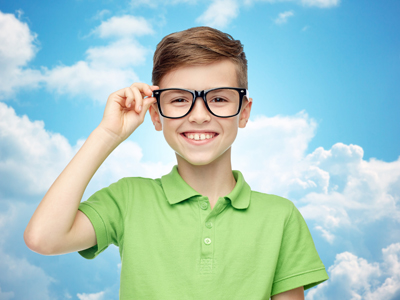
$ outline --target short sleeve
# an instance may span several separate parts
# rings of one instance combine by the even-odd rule
[[[271,296],[277,294],[302,286],[305,290],[321,283],[329,278],[324,266],[317,252],[310,232],[304,219],[298,209],[292,203],[293,207],[290,216],[286,222],[283,233],[281,245],[272,288]]]
[[[117,182],[112,184],[108,187],[102,189],[93,194],[88,200],[81,202],[78,208],[81,211],[89,218],[94,228],[97,241],[97,245],[87,249],[77,252],[86,259],[92,259],[102,252],[111,244],[119,246],[121,240],[122,240],[124,228],[123,224],[125,208],[129,192],[126,180],[122,179]]]

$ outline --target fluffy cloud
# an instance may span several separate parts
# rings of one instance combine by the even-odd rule
[[[238,139],[233,146],[234,167],[242,171],[254,190],[285,196],[294,201],[306,219],[315,222],[315,229],[331,244],[335,238],[334,232],[340,228],[354,228],[386,218],[400,222],[399,200],[400,196],[400,158],[393,162],[385,162],[374,159],[367,161],[363,159],[363,149],[356,145],[345,145],[337,142],[329,151],[319,147],[307,156],[306,152],[308,144],[314,134],[316,123],[304,113],[291,117],[259,117],[249,123],[246,129],[239,133]]]
[[[18,258],[12,255],[5,253],[0,249],[0,286],[2,287],[0,291],[0,299],[18,299],[23,300],[38,299],[49,300],[54,299],[49,291],[49,287],[51,283],[55,282],[55,280],[49,276],[40,268],[33,265],[23,258]]]
[[[175,5],[185,3],[194,4],[198,1],[196,0],[150,0],[131,0],[130,4],[131,4],[132,7],[145,6],[152,7],[150,8],[155,8],[159,6],[160,5]]]
[[[250,5],[257,2],[277,3],[282,2],[292,2],[305,6],[315,7],[322,8],[330,8],[338,6],[340,4],[340,0],[245,0],[242,2],[246,5]]]
[[[137,17],[129,15],[125,15],[118,17],[112,17],[106,21],[104,21],[93,31],[101,38],[108,38],[112,37],[123,38],[140,36],[144,35],[153,34],[154,32],[150,24],[142,17]]]
[[[102,68],[98,68],[97,66],[85,61],[81,61],[71,66],[67,66],[61,65],[51,70],[45,72],[47,84],[47,88],[51,91],[61,95],[73,96],[81,97],[85,99],[91,99],[103,103],[107,102],[107,97],[113,92],[123,87],[129,86],[138,79],[137,75],[131,70],[120,70],[112,68],[108,69]]]
[[[353,145],[346,145],[338,143],[329,150],[318,148],[312,153],[305,157],[304,161],[309,164],[309,169],[318,170],[319,175],[325,172],[327,180],[323,181],[320,176],[308,175],[307,168],[303,172],[300,181],[312,180],[314,182],[321,182],[317,185],[320,191],[313,191],[301,197],[299,203],[304,205],[301,210],[305,218],[313,219],[319,224],[327,229],[334,230],[338,227],[344,226],[349,227],[372,222],[385,218],[389,218],[399,222],[400,218],[399,204],[400,194],[400,159],[393,162],[385,162],[374,159],[367,161],[363,160],[363,151],[361,147]]]
[[[15,295],[14,292],[10,291],[12,292],[2,292],[1,287],[0,288],[0,299],[3,300],[9,300],[13,298],[14,298]]]
[[[104,103],[110,93],[125,86],[128,86],[139,79],[132,68],[144,63],[147,55],[151,51],[136,41],[137,37],[154,33],[150,23],[143,18],[126,15],[118,17],[112,17],[102,23],[91,33],[103,39],[112,38],[105,46],[91,47],[86,52],[86,59],[69,66],[61,64],[51,69],[44,67],[40,70],[34,70],[27,67],[28,63],[33,59],[37,51],[36,40],[36,34],[32,33],[27,24],[22,22],[12,14],[4,14],[0,11],[0,98],[10,97],[11,93],[19,88],[25,87],[36,88],[41,84],[49,90],[58,94],[95,100]]]
[[[78,62],[71,66],[60,65],[53,69],[45,71],[45,78],[48,89],[60,94],[78,97],[78,96],[96,100],[103,103],[107,100],[107,96],[114,91],[130,85],[139,79],[133,70],[133,67],[144,63],[146,56],[150,51],[138,42],[135,37],[154,33],[153,29],[148,21],[141,17],[137,17],[125,15],[118,17],[113,17],[103,22],[92,32],[102,38],[112,38],[117,39],[105,46],[94,47],[90,48],[86,51],[86,60]]]
[[[104,292],[98,292],[100,293],[88,294],[84,294],[86,293],[80,294],[78,292],[77,297],[81,300],[103,300],[104,298]]]
[[[202,15],[198,17],[196,21],[203,24],[214,27],[219,28],[225,28],[233,19],[237,17],[239,12],[239,8],[238,4],[236,0],[216,0],[212,2],[212,3]]]
[[[28,195],[37,195],[44,192],[72,157],[74,150],[69,144],[66,138],[59,134],[55,134],[45,131],[43,121],[30,121],[27,116],[20,117],[16,115],[14,110],[5,104],[0,102],[0,198],[12,195],[17,198],[23,198]]]
[[[17,199],[24,199],[29,195],[43,195],[72,158],[84,141],[78,141],[77,146],[70,145],[67,139],[61,135],[46,131],[42,121],[30,121],[27,116],[18,117],[14,110],[5,104],[0,102],[0,178],[3,178],[0,182],[0,199],[10,197]],[[172,164],[163,164],[159,162],[142,162],[142,150],[135,142],[125,141],[114,151],[99,169],[90,184],[89,190],[98,189],[115,181],[124,176],[138,175],[148,177],[158,177],[170,171]]]
[[[30,212],[30,207],[24,203],[10,200],[7,206],[4,196],[0,195],[0,299],[3,300],[19,299],[23,300],[38,299],[48,300],[55,299],[50,290],[50,286],[57,281],[50,276],[40,267],[28,261],[25,257],[19,254],[25,250],[20,246],[23,234],[21,228],[26,221],[27,214]],[[1,181],[6,179],[0,174]],[[0,129],[0,136],[2,131]]]
[[[9,97],[17,88],[26,87],[37,87],[42,77],[41,73],[38,71],[25,68],[29,61],[33,59],[38,49],[36,45],[37,34],[31,32],[27,24],[22,22],[12,14],[5,14],[0,11],[0,94],[0,98]]]
[[[109,94],[116,90],[129,85],[138,80],[137,75],[133,72],[133,67],[143,63],[149,50],[144,47],[134,40],[128,39],[120,39],[105,46],[89,48],[86,52],[87,57],[85,61],[80,61],[71,66],[60,65],[50,70],[46,70],[45,73],[47,88],[59,94],[66,94],[71,96],[82,97],[96,100],[100,102],[105,102]]]
[[[234,168],[242,170],[246,177],[246,180],[250,181],[253,189],[263,192],[275,193],[284,196],[288,196],[289,191],[302,191],[312,189],[318,189],[318,182],[311,179],[303,180],[299,178],[303,172],[302,170],[306,167],[303,162],[306,150],[310,141],[314,136],[317,124],[313,119],[309,118],[305,112],[301,112],[293,117],[285,116],[277,116],[273,117],[257,116],[254,120],[250,120],[245,129],[239,131],[237,139],[232,147]],[[324,174],[315,174],[318,175],[318,181],[324,181]]]
[[[145,62],[146,54],[150,51],[134,40],[126,39],[121,39],[106,46],[89,48],[86,52],[87,56],[87,60],[93,68],[106,69],[112,66],[117,69],[123,69],[129,67],[135,66],[141,64]]]
[[[284,12],[279,14],[277,18],[274,21],[275,23],[281,25],[279,24],[283,24],[287,22],[288,18],[292,17],[293,15],[294,17],[294,12],[292,11],[286,11]]]
[[[335,263],[327,270],[330,274],[330,280],[318,286],[307,294],[307,300],[329,299],[333,296],[337,299],[347,299],[356,300],[363,299],[367,300],[382,299],[397,299],[395,297],[400,290],[400,243],[395,243],[382,250],[383,263],[372,263],[349,252],[344,252],[336,255]]]
[[[340,4],[340,0],[301,0],[301,3],[306,6],[313,6],[321,8],[329,8],[337,6]]]

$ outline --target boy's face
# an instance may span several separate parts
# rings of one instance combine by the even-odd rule
[[[230,155],[230,148],[237,135],[238,127],[244,128],[250,115],[252,101],[244,100],[240,114],[234,117],[226,118],[221,118],[213,116],[207,109],[201,97],[196,99],[193,110],[185,117],[178,119],[173,119],[163,118],[158,112],[155,104],[149,109],[156,130],[163,130],[164,135],[166,140],[173,150],[182,158],[193,165],[206,165],[226,155]],[[166,74],[162,79],[159,85],[160,89],[171,88],[178,88],[194,90],[202,90],[221,87],[238,87],[237,83],[236,68],[234,64],[227,59],[207,65],[193,66],[183,66]],[[206,137],[213,137],[201,140],[202,134]],[[196,141],[196,133],[200,139]]]

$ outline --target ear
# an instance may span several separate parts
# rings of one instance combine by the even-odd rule
[[[252,97],[251,99],[250,97],[249,100],[245,100],[243,103],[243,107],[241,113],[240,112],[239,124],[239,128],[245,128],[246,125],[250,116],[251,109],[253,101]]]
[[[155,130],[160,131],[162,131],[162,123],[160,117],[161,119],[159,112],[158,113],[158,108],[156,103],[153,103],[149,108],[149,113],[151,117],[153,123],[155,127]]]

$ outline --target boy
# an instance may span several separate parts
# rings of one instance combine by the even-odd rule
[[[118,246],[122,261],[120,299],[268,299],[272,296],[273,300],[304,299],[304,290],[327,280],[328,276],[316,250],[306,224],[293,203],[283,198],[252,191],[239,171],[231,171],[231,146],[236,137],[238,129],[245,127],[250,115],[252,101],[247,92],[247,62],[241,43],[228,35],[209,27],[197,27],[166,36],[158,45],[154,55],[153,86],[138,82],[109,96],[102,121],[51,187],[36,210],[25,231],[24,238],[29,248],[41,254],[52,255],[78,251],[84,258],[93,259],[112,243]],[[106,157],[142,123],[147,109],[156,130],[162,131],[167,142],[176,153],[177,164],[170,173],[158,179],[137,178],[125,178],[97,192],[86,201],[80,202],[87,184]]]

